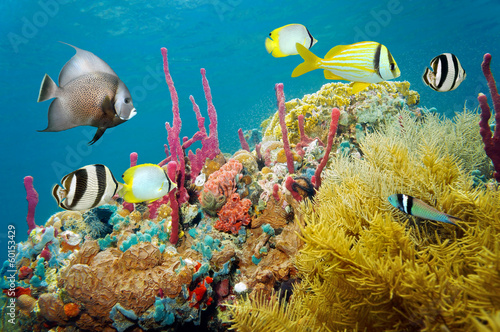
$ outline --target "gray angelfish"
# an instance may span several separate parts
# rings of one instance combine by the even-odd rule
[[[129,90],[107,63],[96,56],[92,53],[67,44],[76,49],[76,54],[65,64],[59,75],[59,86],[46,74],[42,82],[38,99],[38,103],[55,97],[49,108],[48,117],[48,127],[42,132],[57,132],[84,125],[93,126],[99,128],[89,144],[95,143],[104,133],[107,128],[116,126],[132,118],[136,113]]]

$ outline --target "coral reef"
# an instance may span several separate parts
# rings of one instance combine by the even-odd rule
[[[376,129],[380,123],[397,114],[404,109],[411,110],[418,115],[422,110],[416,106],[419,102],[420,98],[417,92],[410,90],[410,82],[383,82],[379,84],[372,84],[366,89],[357,94],[353,94],[349,84],[341,83],[327,83],[318,92],[306,95],[301,99],[294,99],[286,102],[286,125],[290,142],[296,145],[300,140],[300,133],[298,123],[298,115],[303,115],[305,122],[305,133],[310,137],[317,137],[326,142],[328,128],[324,125],[329,123],[331,109],[337,106],[341,111],[340,123],[341,127],[340,133],[344,134],[357,124],[361,124],[363,128]],[[273,116],[262,123],[264,141],[282,137],[278,111]]]
[[[226,232],[230,232],[236,235],[240,229],[241,225],[247,225],[250,223],[251,219],[248,211],[252,205],[252,202],[248,199],[240,199],[239,193],[233,193],[229,198],[227,202],[218,213],[219,219],[215,224],[214,227],[219,230]]]
[[[296,258],[296,264],[301,282],[295,284],[291,298],[287,304],[280,302],[277,295],[266,298],[255,296],[247,296],[230,308],[234,329],[243,330],[256,328],[260,330],[293,331],[369,330],[374,331],[399,330],[452,330],[469,331],[480,325],[492,331],[499,327],[495,320],[500,310],[499,245],[500,193],[494,189],[474,188],[472,178],[461,159],[442,143],[457,140],[454,129],[460,124],[440,120],[434,115],[419,121],[403,113],[401,118],[386,127],[384,131],[367,135],[361,147],[364,158],[359,159],[340,155],[333,159],[324,181],[315,198],[316,205],[302,203],[300,212],[305,222],[301,229],[304,246]],[[398,191],[423,199],[444,212],[458,216],[463,220],[456,226],[439,224],[408,218],[390,207],[386,197]],[[476,114],[466,113],[461,115],[468,122],[477,118]],[[465,146],[470,151],[460,151],[464,155],[474,154],[477,147]]]
[[[210,124],[207,132],[198,105],[191,99],[199,130],[190,138],[180,138],[181,120],[177,93],[170,75],[166,49],[162,49],[166,79],[172,101],[173,122],[166,124],[168,139],[166,158],[159,163],[178,188],[154,203],[125,204],[119,195],[105,205],[86,211],[59,211],[38,227],[34,222],[35,193],[31,178],[27,177],[29,238],[16,246],[16,255],[0,267],[2,290],[0,301],[4,319],[0,321],[0,329],[8,330],[6,314],[15,311],[22,331],[224,331],[228,329],[247,331],[426,330],[494,330],[499,328],[500,296],[500,226],[499,190],[491,175],[492,165],[481,145],[481,136],[476,127],[480,116],[465,110],[452,120],[443,119],[424,108],[417,107],[419,97],[406,82],[386,82],[375,84],[353,96],[350,84],[332,83],[300,100],[285,101],[282,83],[275,85],[279,111],[264,123],[264,138],[258,130],[237,131],[243,148],[232,155],[219,153],[217,133],[217,117],[204,69],[201,73]],[[396,192],[414,196],[439,210],[461,218],[456,225],[436,223],[412,217],[393,208],[386,198]],[[189,148],[197,140],[203,146],[194,153]],[[137,164],[138,153],[130,153],[130,165]]]

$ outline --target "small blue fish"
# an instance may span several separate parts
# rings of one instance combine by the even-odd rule
[[[401,211],[410,215],[424,219],[443,222],[455,225],[457,224],[453,221],[462,220],[458,218],[439,211],[420,200],[411,196],[406,195],[402,194],[395,194],[388,197],[389,202],[395,207]]]

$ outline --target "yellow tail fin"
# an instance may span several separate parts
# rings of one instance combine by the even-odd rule
[[[315,55],[308,49],[302,45],[296,42],[296,48],[299,54],[304,60],[304,62],[298,65],[293,71],[291,76],[296,77],[300,76],[308,72],[319,68],[319,63],[321,59]]]

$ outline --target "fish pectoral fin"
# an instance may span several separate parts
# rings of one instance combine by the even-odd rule
[[[96,132],[93,138],[88,144],[89,145],[93,145],[96,141],[100,139],[106,130],[108,128],[104,127],[99,127]]]
[[[359,82],[354,82],[354,84],[352,86],[352,93],[355,94],[363,90],[368,87],[371,83]]]
[[[324,70],[324,75],[325,79],[336,80],[345,80],[345,79],[335,74],[328,70]]]
[[[115,117],[116,115],[115,109],[110,97],[107,95],[106,95],[101,105],[102,110],[106,117],[107,117],[111,119]]]

